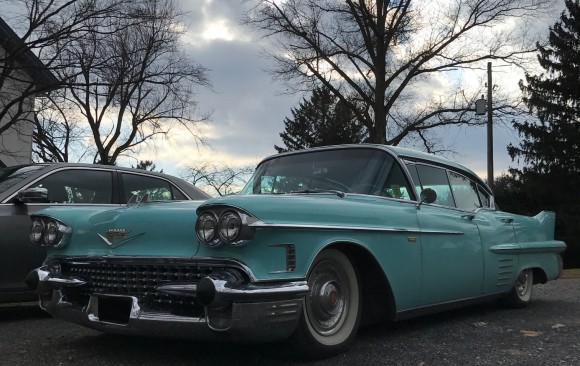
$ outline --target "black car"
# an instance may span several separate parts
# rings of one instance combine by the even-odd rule
[[[209,196],[186,181],[169,175],[142,170],[103,165],[62,163],[41,163],[0,168],[0,263],[0,302],[13,302],[35,300],[38,296],[29,290],[24,281],[27,274],[33,269],[41,265],[46,255],[45,250],[31,244],[29,238],[31,214],[48,206],[65,205],[73,210],[77,207],[89,205],[107,205],[113,207],[124,205],[130,201],[132,197],[143,197],[147,194],[148,200],[206,200]]]

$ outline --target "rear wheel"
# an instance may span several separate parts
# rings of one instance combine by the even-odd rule
[[[522,308],[526,306],[529,302],[531,298],[533,286],[533,269],[525,269],[521,271],[516,280],[513,288],[508,296],[504,301],[503,304],[509,307],[516,308]]]
[[[361,306],[361,297],[357,274],[351,262],[342,252],[334,249],[329,249],[321,252],[315,261],[308,275],[309,291],[305,297],[302,316],[295,337],[301,352],[310,358],[324,358],[338,353],[348,348],[354,339],[360,322]]]

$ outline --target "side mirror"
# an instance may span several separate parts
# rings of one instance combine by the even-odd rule
[[[422,203],[427,203],[429,204],[435,202],[437,198],[437,194],[436,191],[430,188],[425,188],[420,194],[420,198]]]
[[[426,203],[430,204],[431,203],[435,202],[436,198],[437,200],[437,195],[436,191],[430,188],[427,188],[420,192],[420,201],[416,206],[417,209],[420,209],[421,204]]]
[[[45,188],[30,188],[18,192],[16,199],[16,203],[44,203],[48,202],[48,190]]]

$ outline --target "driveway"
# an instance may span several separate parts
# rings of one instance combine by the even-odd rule
[[[310,365],[412,365],[416,366],[441,365],[580,365],[580,278],[566,278],[534,287],[533,301],[526,309],[508,310],[489,304],[419,318],[390,325],[382,324],[362,329],[355,344],[348,352],[330,359],[308,363]],[[288,349],[286,343],[259,345],[227,344],[148,338],[124,337],[104,334],[50,318],[37,308],[35,304],[21,304],[0,306],[0,365],[77,365],[81,366],[106,365],[144,366],[163,365],[297,365],[307,364]]]

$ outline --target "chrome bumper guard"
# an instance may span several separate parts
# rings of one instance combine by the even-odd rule
[[[309,290],[306,281],[297,281],[278,283],[243,283],[237,271],[220,271],[203,278],[198,284],[164,284],[155,289],[161,292],[181,297],[195,297],[205,307],[205,314],[199,317],[175,315],[168,312],[149,309],[135,296],[100,294],[92,294],[87,304],[80,305],[69,302],[63,292],[66,287],[84,286],[87,282],[81,278],[50,273],[49,267],[40,267],[30,273],[27,279],[28,286],[40,293],[40,307],[55,317],[108,333],[161,336],[182,338],[264,342],[287,338],[294,332],[301,315],[304,295]]]

